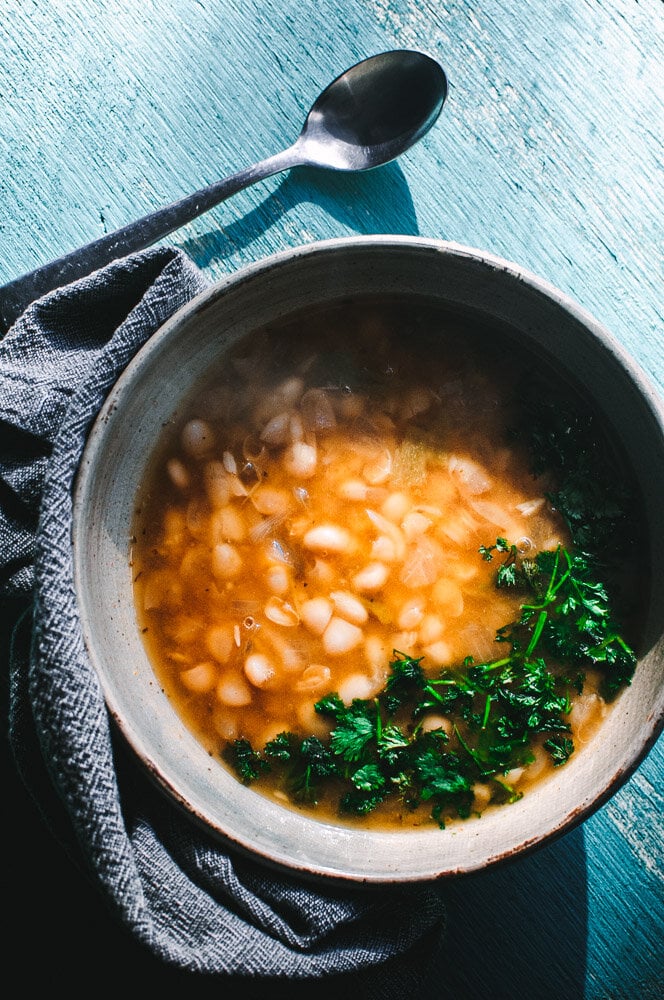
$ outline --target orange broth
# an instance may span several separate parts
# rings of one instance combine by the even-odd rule
[[[470,656],[481,662],[497,656],[496,630],[519,617],[520,595],[496,587],[496,565],[483,559],[478,550],[504,536],[525,555],[570,544],[567,528],[545,497],[551,481],[533,476],[526,453],[511,438],[515,387],[534,360],[510,350],[509,343],[425,304],[353,302],[292,318],[236,344],[166,427],[137,510],[132,555],[137,616],[154,670],[181,717],[213,756],[220,758],[224,746],[242,736],[258,749],[282,731],[325,736],[332,726],[313,709],[315,701],[333,691],[345,702],[373,697],[384,687],[394,650],[418,658],[431,675]],[[575,743],[587,742],[607,709],[598,692],[599,678],[591,670],[571,712]],[[431,822],[426,807],[409,812],[389,801],[361,820],[340,820],[391,827]],[[535,740],[533,763],[506,776],[519,791],[552,772],[549,757]],[[312,815],[340,822],[332,794],[321,801]],[[487,785],[477,784],[472,809],[480,814],[490,800]],[[255,787],[292,807],[285,792],[266,779]],[[454,740],[450,720],[432,714],[423,725],[444,728]]]

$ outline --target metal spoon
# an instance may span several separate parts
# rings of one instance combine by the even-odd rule
[[[426,54],[410,50],[394,50],[375,55],[356,64],[336,78],[320,95],[311,108],[298,138],[291,146],[280,152],[140,219],[11,282],[0,289],[0,319],[5,330],[21,314],[28,304],[47,292],[85,275],[117,258],[151,245],[246,187],[277,173],[299,166],[315,166],[340,171],[361,171],[377,167],[398,157],[426,134],[438,118],[447,95],[447,79],[442,67]]]

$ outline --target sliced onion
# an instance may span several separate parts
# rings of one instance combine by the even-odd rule
[[[448,460],[448,469],[467,492],[473,494],[480,494],[487,491],[491,485],[491,479],[486,470],[478,463],[466,456],[451,454]]]
[[[442,548],[432,539],[424,535],[419,537],[410,550],[404,562],[400,575],[401,580],[408,588],[416,588],[429,585],[435,582],[440,575],[444,564],[444,554]]]
[[[311,388],[304,393],[300,402],[302,417],[306,431],[318,433],[327,431],[336,427],[336,418],[330,398],[324,389],[316,388]]]
[[[399,527],[382,515],[373,509],[365,508],[366,514],[380,533],[387,536],[393,542],[396,561],[402,561],[405,555],[406,549],[406,545],[404,537]]]
[[[494,526],[504,529],[510,524],[510,519],[505,509],[502,505],[489,500],[478,499],[480,500],[469,500],[469,505],[472,510]]]
[[[249,532],[249,537],[252,542],[256,542],[261,541],[276,533],[283,523],[286,516],[282,514],[264,518],[252,527]]]
[[[516,505],[515,509],[525,516],[531,516],[539,511],[545,503],[545,499],[542,497],[538,497],[521,503]]]
[[[374,459],[366,464],[362,470],[362,474],[364,478],[370,485],[375,486],[383,484],[387,481],[392,471],[393,463],[393,459],[392,452],[387,448],[383,448],[379,455]]]

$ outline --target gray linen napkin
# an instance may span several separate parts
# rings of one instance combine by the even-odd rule
[[[151,952],[175,968],[248,985],[310,983],[332,975],[338,985],[348,978],[369,997],[409,998],[428,970],[445,921],[442,902],[434,886],[340,890],[283,875],[231,854],[193,824],[149,782],[111,725],[99,685],[82,643],[73,586],[70,536],[72,484],[89,428],[111,386],[138,349],[168,317],[206,285],[204,277],[181,251],[159,248],[128,257],[31,305],[0,343],[0,601],[27,608],[15,625],[10,663],[10,741],[17,768],[50,827],[81,869],[93,880],[114,916]]]

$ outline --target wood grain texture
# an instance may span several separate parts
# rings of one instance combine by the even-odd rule
[[[451,94],[434,131],[398,162],[363,177],[300,169],[250,188],[184,229],[174,238],[213,279],[286,246],[352,233],[420,233],[490,250],[531,269],[572,296],[610,329],[660,389],[664,388],[664,5],[661,0],[581,0],[526,4],[519,0],[205,0],[3,0],[0,24],[0,90],[4,116],[0,134],[0,283],[292,143],[316,94],[333,76],[366,55],[393,47],[416,47],[439,59],[449,75]],[[664,744],[661,739],[624,787],[583,826],[533,855],[498,871],[441,887],[449,903],[449,929],[429,986],[432,997],[531,1000],[654,1000],[664,993]],[[45,864],[20,878],[21,891],[35,898],[16,902],[16,940],[34,932],[28,914],[41,910],[40,932],[50,934],[49,962],[75,989],[81,942],[119,986],[127,980],[130,959],[101,916],[69,915],[63,927],[57,898],[72,876],[56,870],[57,852],[43,844]],[[17,864],[28,865],[28,854],[16,843]]]

